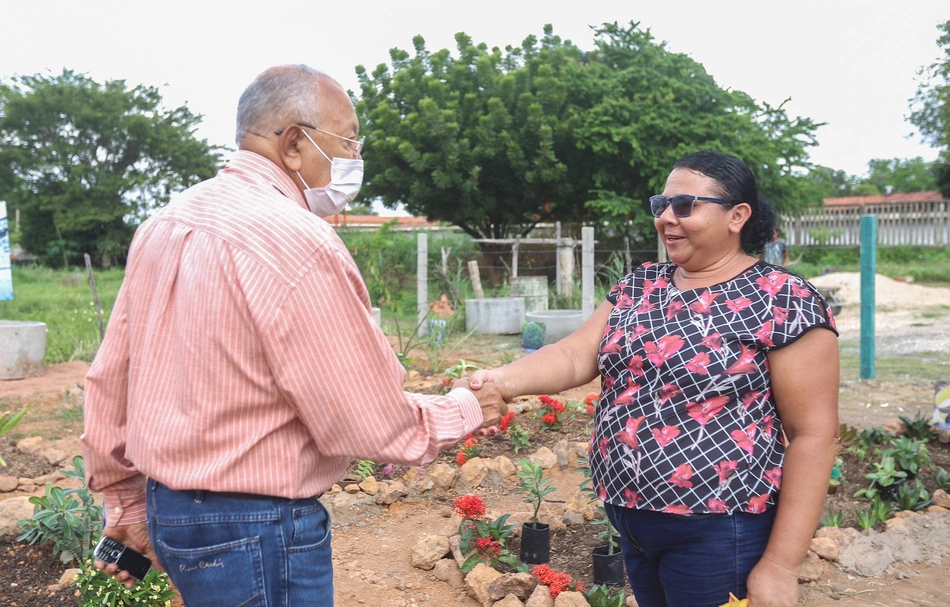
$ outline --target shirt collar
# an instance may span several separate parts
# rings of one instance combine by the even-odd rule
[[[291,178],[278,166],[266,157],[248,150],[238,150],[229,160],[224,170],[242,173],[252,173],[269,183],[284,196],[294,201],[297,205],[306,210],[308,208],[304,197]]]

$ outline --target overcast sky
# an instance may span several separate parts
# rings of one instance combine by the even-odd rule
[[[585,49],[593,48],[592,26],[608,21],[638,21],[671,50],[687,54],[704,65],[720,86],[744,91],[758,101],[777,105],[786,99],[788,113],[828,123],[817,132],[820,145],[810,153],[815,163],[863,175],[871,158],[936,158],[937,150],[923,143],[908,120],[908,102],[917,89],[916,70],[940,58],[937,25],[950,18],[949,0],[812,0],[780,1],[714,0],[436,1],[287,0],[279,3],[164,0],[160,2],[47,0],[42,2],[4,2],[0,55],[0,77],[35,73],[58,74],[65,67],[99,80],[116,79],[159,87],[168,106],[186,105],[205,119],[197,134],[215,144],[233,146],[234,114],[238,96],[255,75],[272,64],[306,63],[323,70],[350,89],[358,90],[354,67],[361,63],[370,70],[388,60],[391,47],[412,50],[412,36],[422,34],[430,51],[454,47],[454,33],[461,31],[490,46],[518,45],[529,34],[541,35],[544,23],[553,23],[555,33]]]

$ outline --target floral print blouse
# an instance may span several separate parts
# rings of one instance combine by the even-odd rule
[[[595,413],[595,424],[589,451],[591,474],[601,499],[614,505],[686,515],[743,512],[761,513],[774,504],[780,488],[784,450],[781,422],[771,393],[767,351],[789,345],[812,328],[825,328],[837,333],[831,313],[814,286],[785,270],[760,261],[733,279],[709,287],[682,291],[673,285],[674,264],[644,264],[616,284],[606,298],[614,305],[598,352],[603,395]]]

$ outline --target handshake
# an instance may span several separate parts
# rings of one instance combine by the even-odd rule
[[[476,397],[482,409],[484,420],[481,428],[486,429],[497,426],[503,416],[507,414],[508,408],[507,404],[512,400],[512,390],[506,383],[502,375],[495,370],[479,370],[474,373],[472,377],[462,377],[453,384],[453,388],[464,388],[470,390]]]

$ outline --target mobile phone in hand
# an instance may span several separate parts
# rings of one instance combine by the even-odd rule
[[[94,552],[96,558],[107,563],[116,563],[120,569],[128,572],[131,576],[140,581],[144,578],[151,566],[151,562],[149,558],[110,537],[103,535]]]

